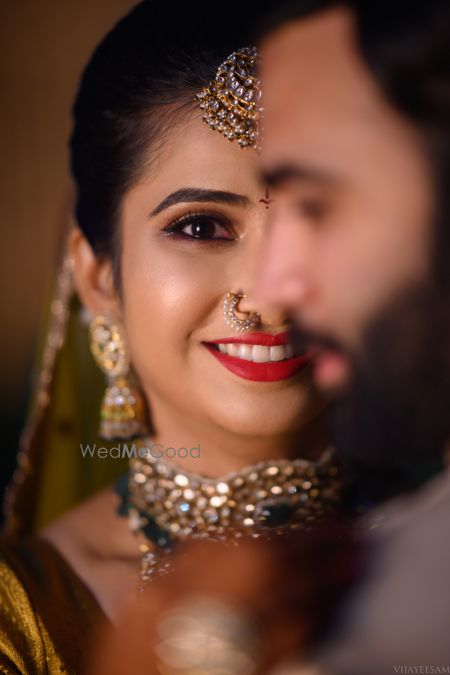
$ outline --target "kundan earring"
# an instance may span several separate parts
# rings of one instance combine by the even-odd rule
[[[132,383],[130,377],[130,361],[122,329],[119,323],[107,316],[99,315],[92,320],[89,326],[91,351],[96,362],[107,378],[107,385],[101,407],[101,414],[99,436],[106,440],[124,440],[144,435],[147,431],[145,420],[145,408],[142,396],[138,389]]]
[[[223,310],[225,323],[239,332],[255,328],[261,323],[261,315],[257,312],[247,312],[248,316],[244,319],[240,319],[236,314],[240,300],[244,298],[245,294],[240,291],[236,292],[228,292],[225,297],[223,305]]]

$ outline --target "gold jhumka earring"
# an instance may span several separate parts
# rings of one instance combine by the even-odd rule
[[[89,327],[91,352],[97,364],[106,376],[108,382],[101,406],[101,414],[99,436],[106,440],[124,440],[144,435],[148,431],[145,421],[145,408],[142,396],[137,388],[130,379],[130,361],[122,329],[119,323],[107,316],[99,315],[93,319]]]

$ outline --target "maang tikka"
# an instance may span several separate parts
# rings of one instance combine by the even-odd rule
[[[211,128],[220,132],[230,141],[236,140],[242,148],[249,147],[259,152],[261,147],[261,125],[262,109],[260,103],[261,89],[257,71],[259,58],[258,53],[255,47],[244,47],[231,54],[218,68],[215,79],[196,96],[200,108],[203,112],[203,119]]]
[[[99,436],[106,440],[125,440],[144,435],[148,432],[145,417],[145,408],[142,395],[131,379],[130,361],[122,326],[108,316],[99,315],[92,320],[89,326],[91,351],[96,362],[107,378],[107,385],[101,406],[101,414]]]

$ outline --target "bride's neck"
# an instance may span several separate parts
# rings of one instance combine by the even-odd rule
[[[324,431],[323,416],[319,416],[288,433],[269,435],[249,435],[237,433],[204,422],[200,424],[194,419],[180,419],[171,411],[167,411],[162,408],[155,417],[154,424],[155,431],[150,438],[153,445],[152,456],[162,456],[173,461],[186,471],[193,471],[206,476],[215,477],[239,470],[246,466],[268,459],[295,458],[316,459],[327,446],[327,439]]]

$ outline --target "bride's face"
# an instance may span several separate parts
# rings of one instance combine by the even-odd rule
[[[174,418],[211,427],[246,435],[279,434],[293,430],[316,414],[321,405],[311,387],[308,359],[293,359],[273,365],[253,364],[250,360],[290,357],[289,347],[269,348],[255,331],[277,336],[290,328],[287,317],[264,306],[254,291],[254,278],[270,213],[270,197],[259,177],[256,153],[249,149],[242,149],[202,122],[196,111],[167,134],[165,147],[152,162],[140,180],[124,197],[121,212],[121,293],[117,305],[125,330],[133,365],[148,400],[156,429],[160,412],[169,410]],[[238,308],[243,312],[256,311],[261,314],[261,324],[254,330],[239,334],[224,322],[223,301],[228,291],[246,293]],[[216,344],[252,334],[258,347],[236,345],[220,348],[238,356],[223,355]],[[108,298],[103,306],[99,294],[89,308],[95,313],[110,310]]]

